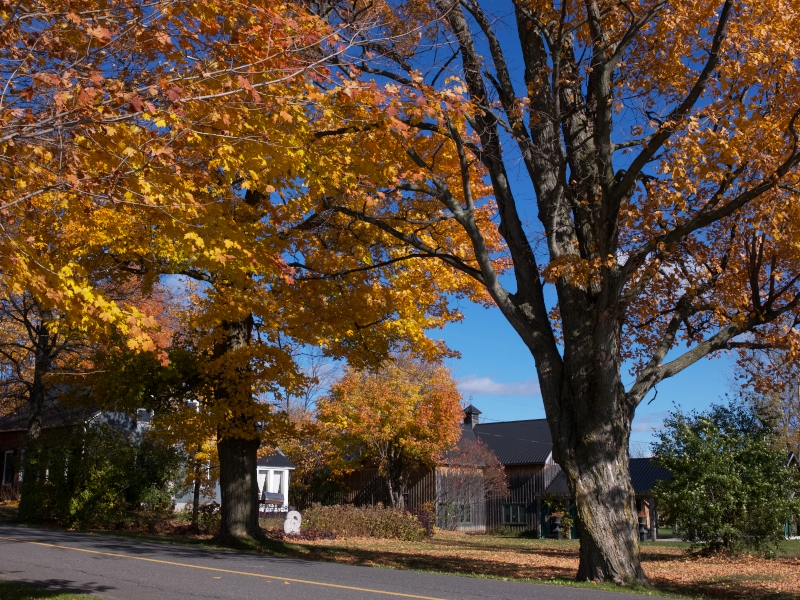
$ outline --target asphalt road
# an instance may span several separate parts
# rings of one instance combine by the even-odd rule
[[[186,599],[287,600],[384,600],[408,598],[431,600],[521,600],[632,600],[636,596],[592,590],[354,566],[142,542],[134,540],[4,525],[0,525],[0,578],[26,582],[59,590],[90,594],[111,600],[182,600]]]

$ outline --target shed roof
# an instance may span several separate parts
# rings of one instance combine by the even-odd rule
[[[295,465],[284,455],[280,449],[275,449],[273,452],[267,455],[260,457],[257,462],[257,467],[265,467],[273,469],[288,469],[290,470],[295,469]]]
[[[549,427],[545,419],[526,420],[476,424],[473,428],[474,433],[497,457],[503,465],[541,464],[546,463],[552,452],[552,440]]]

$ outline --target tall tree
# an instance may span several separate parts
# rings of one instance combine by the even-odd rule
[[[654,387],[710,354],[743,345],[788,343],[797,337],[800,274],[797,248],[800,79],[796,34],[800,21],[798,8],[775,2],[651,0],[562,2],[515,0],[503,14],[491,14],[496,5],[476,0],[413,0],[364,4],[331,0],[314,4],[322,17],[339,24],[370,13],[372,27],[352,27],[358,46],[338,63],[345,81],[340,90],[364,106],[328,114],[328,129],[318,132],[321,165],[333,148],[348,148],[347,160],[362,177],[328,182],[326,195],[312,208],[317,222],[362,246],[364,270],[396,261],[445,264],[450,270],[417,289],[434,289],[449,277],[471,278],[490,297],[532,353],[554,445],[554,458],[565,471],[581,522],[579,579],[648,583],[640,564],[633,491],[628,476],[628,440],[636,408]],[[622,382],[626,364],[633,370],[631,384]],[[487,214],[498,227],[486,227]]]
[[[165,274],[181,274],[205,285],[196,324],[198,349],[205,359],[203,377],[212,392],[205,395],[218,439],[223,495],[222,535],[258,535],[254,469],[261,424],[268,418],[268,407],[255,399],[259,393],[293,389],[302,378],[292,361],[292,345],[321,344],[327,354],[345,356],[355,364],[377,364],[395,344],[435,356],[443,349],[426,338],[425,331],[458,317],[437,292],[411,298],[407,292],[422,271],[397,265],[378,274],[360,269],[360,248],[337,243],[336,235],[294,236],[315,226],[308,209],[327,194],[328,181],[349,181],[362,175],[349,167],[345,147],[332,153],[326,161],[309,161],[315,122],[347,106],[348,90],[341,91],[324,63],[345,51],[351,42],[338,25],[324,22],[298,4],[261,1],[250,3],[116,0],[72,4],[59,0],[38,1],[4,2],[0,50],[3,101],[0,105],[0,221],[0,256],[3,277],[16,292],[28,291],[47,309],[58,308],[74,322],[88,321],[126,333],[131,350],[154,350],[150,315],[107,299],[98,283],[135,274],[150,282]],[[287,261],[355,268],[330,280],[314,275],[295,280]],[[441,289],[469,293],[463,279]]]
[[[375,372],[350,370],[333,386],[329,395],[318,402],[318,418],[335,433],[334,442],[341,445],[343,453],[359,463],[374,463],[384,479],[392,507],[403,508],[410,478],[416,468],[432,466],[443,453],[453,447],[460,437],[462,413],[459,394],[448,370],[445,366],[415,359],[408,355],[402,355],[395,358]]]

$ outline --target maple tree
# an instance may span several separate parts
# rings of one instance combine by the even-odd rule
[[[206,284],[198,313],[198,352],[202,354],[208,414],[219,442],[223,493],[222,536],[258,534],[255,500],[255,454],[269,407],[255,400],[255,394],[294,389],[301,380],[285,341],[292,336],[304,342],[323,340],[328,352],[354,356],[367,347],[362,363],[379,360],[393,342],[413,339],[433,353],[440,349],[424,339],[424,330],[457,315],[433,297],[429,316],[397,291],[381,291],[386,280],[369,274],[297,287],[282,256],[305,251],[291,244],[286,232],[302,225],[306,210],[301,202],[288,204],[286,198],[311,196],[306,181],[315,175],[303,154],[311,123],[325,106],[327,72],[318,66],[348,46],[331,26],[294,4],[112,0],[74,4],[55,0],[43,2],[3,2],[0,53],[4,91],[0,108],[2,159],[0,260],[4,279],[12,293],[29,293],[43,306],[97,336],[123,333],[131,350],[157,351],[152,332],[157,322],[134,305],[122,305],[103,293],[101,283],[135,274],[150,283],[164,274],[181,274]],[[343,291],[361,296],[358,302],[342,301]],[[328,174],[342,171],[336,162],[328,164]]]
[[[658,384],[712,353],[754,345],[781,345],[796,352],[800,280],[797,234],[800,75],[796,38],[800,11],[782,2],[638,0],[634,2],[515,0],[508,15],[491,14],[491,4],[472,0],[409,0],[401,2],[312,2],[322,17],[340,26],[369,12],[372,27],[353,27],[354,49],[336,65],[347,82],[348,109],[326,115],[328,128],[318,132],[318,164],[344,146],[353,176],[328,182],[309,222],[361,248],[361,262],[348,267],[368,269],[404,262],[448,267],[450,272],[421,272],[417,289],[426,294],[461,277],[476,283],[470,297],[495,303],[533,355],[554,446],[554,458],[565,471],[581,522],[579,579],[648,583],[640,564],[633,491],[628,477],[628,442],[635,409]],[[624,384],[622,371],[630,369],[632,381]],[[321,270],[333,277],[336,264]]]
[[[293,5],[265,2],[231,6],[225,2],[189,2],[173,0],[95,0],[78,4],[60,0],[0,2],[0,146],[2,150],[0,194],[0,256],[4,278],[15,293],[27,292],[84,325],[90,320],[107,334],[112,326],[127,334],[132,348],[153,350],[148,330],[154,324],[144,314],[106,298],[96,281],[132,272],[156,278],[166,263],[196,254],[210,261],[224,262],[241,240],[229,239],[223,230],[201,241],[194,230],[219,220],[218,200],[261,182],[263,194],[274,191],[303,150],[296,132],[302,132],[305,111],[321,98],[311,78],[303,77],[338,48],[337,34],[313,15]],[[281,249],[263,254],[265,262],[277,258]]]
[[[348,369],[339,381],[333,385],[329,394],[318,402],[318,419],[335,433],[334,441],[342,450],[345,456],[353,456],[355,461],[374,463],[386,484],[392,507],[403,508],[409,479],[415,469],[425,466],[432,466],[443,453],[453,447],[460,437],[463,412],[460,405],[460,395],[448,370],[444,365],[432,363],[405,355],[399,355],[374,371]]]
[[[344,488],[341,477],[349,468],[329,429],[323,423],[316,419],[313,409],[295,406],[274,415],[268,433],[269,442],[283,452],[295,466],[290,482],[290,503],[302,508],[315,503],[330,504],[339,502]]]

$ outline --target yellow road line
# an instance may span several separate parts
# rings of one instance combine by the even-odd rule
[[[334,584],[262,574],[210,567],[143,557],[72,547],[48,543],[30,541],[0,536],[0,540],[41,546],[59,549],[76,551],[86,553],[162,564],[223,573],[242,575],[267,579],[327,587],[355,591],[387,595],[406,598],[412,598],[420,600],[445,600],[445,599],[409,594]]]

